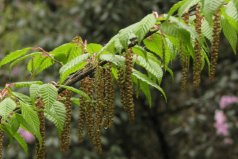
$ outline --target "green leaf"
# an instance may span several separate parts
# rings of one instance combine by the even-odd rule
[[[60,68],[60,72],[59,70],[60,76],[60,83],[63,83],[66,78],[71,74],[81,69],[87,64],[86,59],[88,59],[89,55],[88,52],[87,54],[83,54],[77,57],[70,61]]]
[[[32,84],[29,89],[31,99],[35,100],[38,95],[39,95],[39,90],[40,92],[41,85],[37,84]]]
[[[181,17],[184,13],[188,12],[191,7],[197,4],[200,0],[184,0],[182,1],[183,3],[181,7],[180,7],[178,11],[178,15]]]
[[[151,80],[144,74],[134,69],[133,70],[133,76],[139,80],[140,80],[155,88],[161,92],[167,102],[167,99],[165,93],[161,87]]]
[[[146,83],[142,81],[140,83],[140,88],[141,90],[144,94],[150,107],[152,106],[152,99],[150,89],[147,83]]]
[[[21,121],[21,124],[28,130],[37,137],[38,140],[41,141],[40,128],[40,122],[36,111],[33,110],[33,107],[23,102],[20,102],[20,105],[22,117],[25,120],[19,120],[20,119],[18,115],[18,120]]]
[[[180,1],[174,4],[170,9],[168,13],[168,15],[167,20],[168,20],[170,16],[174,14],[174,12],[178,10],[187,0],[183,0],[181,1]]]
[[[58,85],[61,87],[71,91],[77,94],[78,94],[83,97],[87,99],[88,100],[90,100],[90,97],[84,92],[80,90],[70,86],[62,85]]]
[[[160,34],[153,34],[153,35],[149,37],[144,40],[143,41],[147,49],[148,49],[154,53],[155,53],[161,57],[163,56],[162,51],[162,38]]]
[[[26,154],[28,154],[28,147],[25,141],[20,135],[20,134],[15,132],[9,124],[5,123],[2,127],[2,128],[8,135],[11,141],[13,137],[14,139],[15,137],[15,139],[19,144]]]
[[[108,61],[111,62],[117,66],[124,66],[125,60],[125,58],[123,56],[111,54],[101,54],[100,57],[100,59],[104,61]]]
[[[234,52],[235,53],[236,53],[237,45],[237,34],[235,30],[230,24],[227,19],[222,18],[222,21],[221,21],[223,32],[226,38],[229,42],[232,47],[232,48]]]
[[[51,107],[55,102],[57,98],[58,94],[57,89],[54,85],[50,84],[45,84],[43,85],[42,85],[39,92],[40,92],[40,96],[41,96],[43,101],[45,105],[45,107],[46,109]]]
[[[17,59],[10,64],[10,68],[14,67],[15,65],[24,60],[30,57],[31,57],[42,54],[42,52],[34,52],[29,54],[28,54],[21,57]]]
[[[12,92],[12,94],[22,101],[26,103],[31,103],[31,98],[28,96],[24,94],[17,92]]]
[[[203,5],[203,13],[205,17],[211,25],[212,19],[212,18],[215,12],[223,5],[225,0],[204,0]]]
[[[0,104],[0,116],[4,119],[6,119],[10,113],[12,113],[16,107],[16,104],[11,98],[7,97],[9,98],[5,98]]]
[[[72,97],[71,100],[73,103],[74,104],[77,106],[80,106],[80,99],[75,97]]]
[[[21,50],[18,50],[10,53],[6,56],[0,61],[0,67],[2,67],[2,66],[11,62],[24,55],[33,48],[29,47],[28,47]]]
[[[202,26],[201,27],[202,33],[205,37],[211,41],[212,41],[213,37],[212,39],[212,30],[213,30],[211,26],[209,24],[206,19],[203,19],[202,22]]]
[[[87,52],[91,54],[96,53],[97,53],[102,49],[102,45],[94,43],[91,43],[87,45]]]
[[[50,121],[54,123],[57,128],[60,134],[63,129],[66,116],[66,112],[64,104],[58,101],[55,101],[53,106],[52,106],[49,108],[45,110],[45,114],[46,118],[50,120]]]
[[[36,75],[40,73],[49,67],[54,64],[54,62],[52,58],[52,57],[47,56],[43,56],[41,53],[41,55],[37,55],[35,56],[28,62],[27,69],[31,74]]]
[[[65,44],[64,44],[56,48],[52,51],[49,53],[51,54],[55,57],[54,58],[61,62],[65,64],[68,60],[68,56],[71,51],[74,47],[77,47],[77,44],[75,43],[67,43]]]
[[[29,87],[34,84],[43,84],[43,82],[41,81],[30,81],[26,82],[17,82],[13,83],[14,87],[18,88]]]

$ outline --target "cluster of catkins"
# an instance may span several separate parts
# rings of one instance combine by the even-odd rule
[[[202,32],[202,28],[201,30],[202,24],[203,18],[204,18],[201,13],[201,9],[200,4],[196,4],[195,15],[195,29],[197,33],[197,39],[195,39],[194,47],[194,51],[195,55],[194,54],[193,73],[193,84],[194,88],[198,88],[200,85],[201,80],[200,73],[201,75],[202,59],[202,48],[199,42],[201,38]],[[213,39],[211,45],[211,53],[210,57],[211,61],[209,73],[209,78],[212,80],[214,78],[215,74],[218,57],[219,50],[220,34],[221,30],[220,21],[221,20],[220,9],[218,9],[215,13],[213,17]],[[182,81],[181,86],[182,84],[182,89],[185,89],[187,84],[188,79],[189,67],[189,57],[188,57],[183,53],[181,53],[182,74]],[[184,22],[189,25],[189,13],[185,13],[183,16]]]
[[[112,126],[114,113],[114,89],[113,78],[111,72],[111,66],[110,64],[104,67],[99,66],[97,67],[93,78],[86,77],[81,81],[80,86],[81,90],[88,94],[90,98],[90,100],[80,96],[80,101],[81,103],[79,109],[79,114],[78,129],[79,135],[78,135],[80,144],[83,140],[84,136],[84,131],[86,130],[90,140],[92,144],[98,153],[102,153],[101,136],[101,130],[104,128],[109,128]]]

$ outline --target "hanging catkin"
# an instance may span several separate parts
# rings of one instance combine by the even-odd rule
[[[111,64],[109,64],[109,67],[105,68],[105,87],[104,85],[105,89],[105,103],[106,111],[105,109],[106,114],[105,119],[105,123],[104,127],[106,128],[110,128],[111,127],[113,123],[114,109],[114,91],[113,78],[111,72]]]
[[[60,148],[62,152],[65,152],[69,150],[70,142],[70,135],[71,125],[72,111],[71,106],[72,104],[70,98],[71,100],[71,91],[67,90],[65,90],[59,95],[60,97],[60,101],[65,105],[66,113],[66,117],[64,125],[63,130],[61,133],[60,139],[61,143]]]
[[[125,87],[126,95],[125,99],[126,97],[126,101],[125,103],[129,114],[127,115],[129,115],[129,119],[130,121],[134,120],[135,117],[133,97],[133,89],[132,76],[133,60],[133,53],[131,49],[128,49],[127,53],[126,51],[125,59],[125,63],[126,67],[125,72]]]
[[[201,48],[199,43],[199,39],[196,39],[195,42],[194,50],[195,52],[195,56],[193,68],[193,86],[196,88],[198,88],[200,84],[200,79],[201,81],[200,77],[201,71]],[[195,29],[198,35],[198,38],[200,38],[201,34],[201,27],[202,21],[202,17],[200,13],[200,7],[198,4],[196,7],[195,17],[196,15],[195,24]]]
[[[4,134],[2,130],[0,130],[0,159],[3,159],[3,144],[4,138]],[[1,116],[0,118],[0,124],[1,122]]]
[[[181,57],[182,73],[182,79],[181,83],[182,87],[181,85],[182,90],[186,90],[188,82],[189,66],[189,57],[185,55],[185,52],[184,54],[182,47],[182,43],[181,46]],[[188,12],[184,14],[183,19],[187,25],[189,23],[189,19],[190,13]]]
[[[211,48],[211,62],[209,75],[209,79],[212,80],[214,79],[216,70],[217,60],[218,62],[219,48],[220,39],[221,25],[220,23],[221,19],[220,10],[221,9],[217,10],[214,16],[213,25],[213,33],[212,37],[213,37]]]
[[[86,122],[86,102],[87,102],[84,97],[81,96],[80,99],[79,115],[78,124],[78,139],[79,143],[82,143],[83,141],[83,135]],[[80,89],[86,93],[88,91],[87,88],[88,81],[88,77],[87,77],[83,79],[82,79],[80,83]]]
[[[38,99],[36,102],[36,107],[37,107],[39,111],[38,112],[38,116],[40,123],[40,132],[42,139],[41,143],[38,143],[36,149],[36,158],[39,159],[45,159],[45,124],[44,109],[44,104],[42,100],[43,99]]]
[[[102,126],[103,112],[103,108],[105,104],[104,101],[104,94],[105,90],[104,83],[104,71],[102,67],[98,66],[96,70],[95,77],[95,83],[94,81],[95,85],[96,99],[96,124],[99,128],[99,130]]]

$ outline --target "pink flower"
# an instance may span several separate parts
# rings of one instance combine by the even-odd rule
[[[215,125],[217,135],[228,136],[229,134],[227,121],[226,123],[226,119],[227,120],[225,115],[223,111],[217,110],[215,112],[215,123],[214,127]]]
[[[35,141],[35,137],[28,131],[21,128],[19,128],[18,131],[19,133],[24,139],[27,143],[33,143]]]
[[[221,109],[224,109],[231,104],[236,103],[238,103],[238,97],[234,96],[222,96],[220,100],[219,105]]]

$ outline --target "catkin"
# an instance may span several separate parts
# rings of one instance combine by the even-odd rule
[[[220,10],[221,9],[217,10],[214,16],[214,18],[213,23],[214,21],[213,28],[213,33],[212,37],[213,37],[211,48],[211,62],[210,66],[209,79],[212,80],[214,79],[216,70],[217,60],[218,62],[219,48],[220,39],[221,25],[220,23],[221,19]]]
[[[96,99],[96,117],[95,122],[96,120],[96,127],[97,125],[100,129],[102,125],[103,113],[103,108],[105,104],[104,101],[104,94],[105,90],[104,83],[104,71],[102,67],[98,66],[96,70],[95,79],[95,83],[94,81],[95,85]]]
[[[195,42],[194,50],[195,52],[195,56],[193,68],[193,86],[196,88],[198,88],[200,84],[201,78],[200,80],[201,76],[200,78],[201,70],[201,62],[202,64],[201,57],[201,48],[199,43],[199,39],[196,39]],[[198,4],[196,7],[195,17],[196,15],[195,24],[195,29],[199,37],[197,38],[200,38],[201,34],[202,17],[200,13],[200,7]]]
[[[104,127],[106,128],[110,128],[111,127],[113,123],[114,109],[114,95],[115,97],[114,91],[113,78],[111,72],[111,63],[105,70],[105,100],[106,114],[106,118]]]
[[[82,143],[83,141],[83,135],[86,122],[86,112],[87,102],[84,97],[81,96],[80,99],[79,115],[78,124],[78,139],[79,143]],[[90,84],[88,82],[88,77],[87,77],[83,79],[82,78],[80,85],[81,90],[85,92],[86,93],[88,92],[87,88],[89,87],[86,85]]]
[[[44,108],[44,104],[42,100],[43,99],[38,99],[36,102],[36,107],[39,109],[38,114],[39,119],[40,123],[40,132],[42,139],[41,143],[38,143],[36,149],[36,158],[39,159],[45,159],[45,123]]]
[[[135,111],[133,99],[133,86],[132,79],[131,75],[132,77],[133,60],[133,53],[131,49],[130,49],[126,52],[125,59],[125,63],[126,67],[125,74],[125,83],[126,99],[126,103],[125,103],[128,110],[129,119],[130,121],[134,120],[135,116],[135,112],[133,111]]]
[[[181,57],[182,73],[182,77],[181,86],[182,90],[186,90],[187,88],[188,79],[189,69],[189,57],[186,56],[185,53],[182,52],[184,50],[182,49],[181,48]],[[187,25],[189,22],[189,16],[190,16],[189,12],[188,12],[184,14],[183,19]],[[182,47],[182,43],[181,46]]]
[[[66,112],[66,117],[62,133],[61,134],[60,139],[61,143],[60,148],[62,152],[65,152],[69,150],[70,142],[70,133],[71,127],[72,111],[71,106],[72,104],[70,99],[71,97],[71,91],[67,90],[65,90],[61,93],[60,94],[61,100],[59,101],[62,101],[65,106]]]

